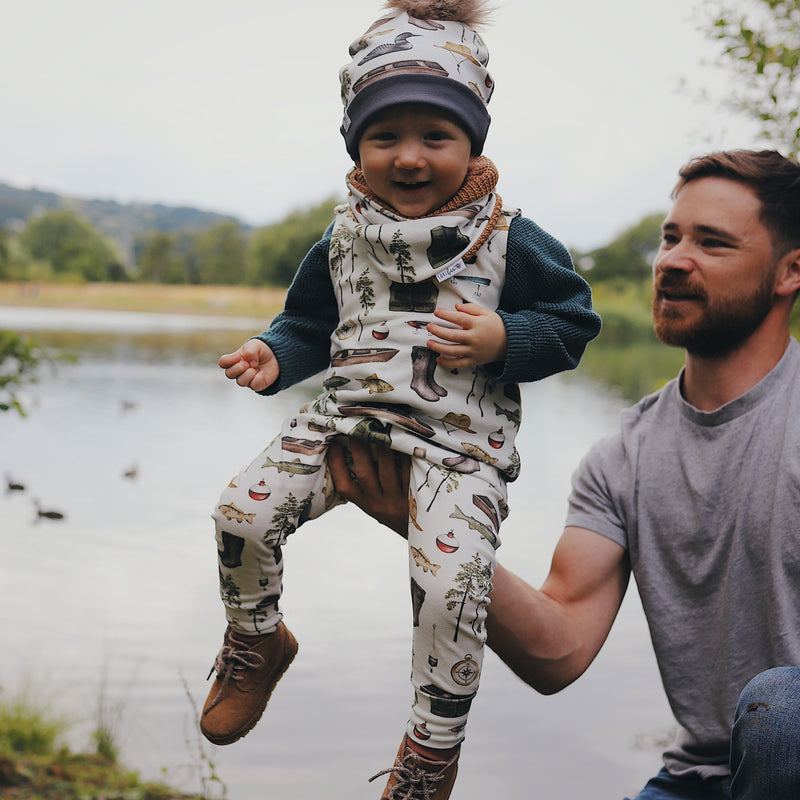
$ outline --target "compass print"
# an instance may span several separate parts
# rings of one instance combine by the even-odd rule
[[[451,670],[451,676],[456,683],[462,686],[467,686],[473,683],[477,679],[480,670],[478,664],[473,660],[471,655],[468,654],[465,659],[456,663]]]

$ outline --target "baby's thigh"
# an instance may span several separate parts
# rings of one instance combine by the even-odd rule
[[[506,507],[506,484],[494,469],[481,465],[487,474],[465,474],[433,464],[412,460],[410,487],[408,535],[411,578],[419,585],[433,590],[432,596],[443,596],[440,587],[446,583],[451,587],[466,582],[471,584],[470,591],[480,595],[487,590],[496,562],[495,552],[500,543],[499,530],[502,509]]]
[[[327,480],[326,449],[298,454],[296,450],[287,450],[285,436],[281,434],[247,466],[234,476],[222,491],[212,514],[218,528],[236,528],[236,533],[246,538],[252,538],[275,543],[285,541],[286,537],[306,521],[317,516],[325,510],[325,497]]]

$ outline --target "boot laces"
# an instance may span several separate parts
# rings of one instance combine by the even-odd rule
[[[207,713],[219,703],[228,684],[231,680],[240,681],[244,679],[243,670],[254,670],[264,666],[266,660],[259,653],[230,646],[225,644],[218,653],[207,679],[216,671],[217,676],[221,683],[218,693],[206,710]]]
[[[436,772],[428,772],[420,764],[421,758],[415,751],[409,751],[398,764],[397,762],[393,767],[382,770],[370,778],[369,783],[383,775],[395,773],[397,783],[391,787],[387,796],[388,800],[434,800],[437,784],[445,778],[444,772],[450,762],[434,762],[434,766],[442,767]]]

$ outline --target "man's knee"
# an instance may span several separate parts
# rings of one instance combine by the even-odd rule
[[[800,667],[781,667],[768,670],[754,677],[742,691],[735,715],[731,743],[732,796],[745,800],[768,797],[779,800],[800,797]]]

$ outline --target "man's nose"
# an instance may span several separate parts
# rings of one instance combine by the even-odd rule
[[[688,243],[681,241],[667,248],[661,247],[654,258],[653,267],[654,273],[672,271],[691,271],[694,267],[694,261]]]

